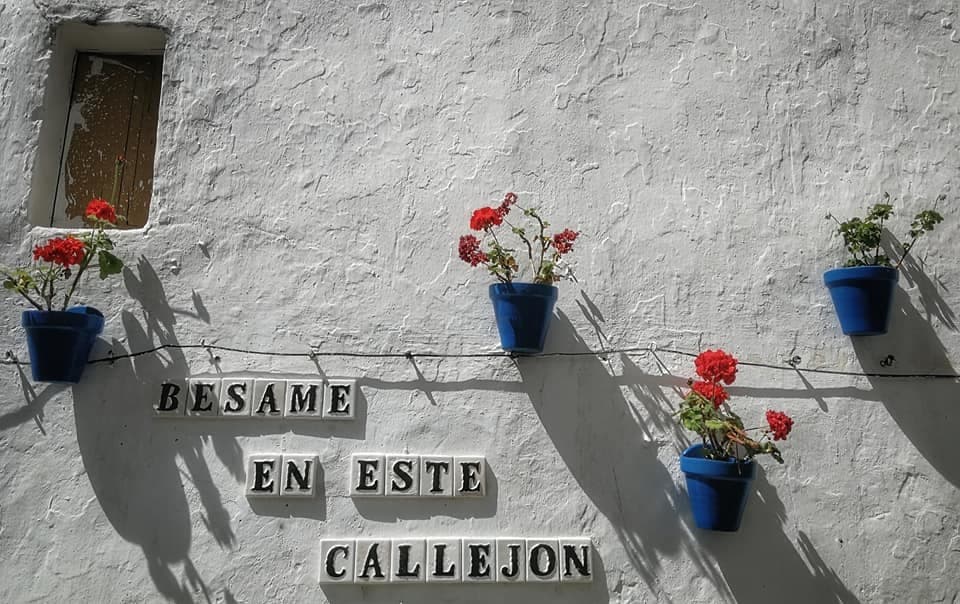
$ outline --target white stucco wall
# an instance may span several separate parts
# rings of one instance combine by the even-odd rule
[[[153,0],[67,2],[0,2],[0,207],[0,262],[13,265],[50,231],[30,226],[27,216],[53,26],[71,20],[157,25],[168,30],[153,205],[148,227],[117,237],[130,269],[112,282],[88,281],[81,296],[109,318],[96,356],[178,342],[300,352],[315,344],[330,350],[472,352],[498,349],[483,273],[458,261],[455,245],[471,210],[512,190],[553,219],[583,232],[575,259],[579,283],[563,283],[548,348],[572,351],[611,346],[723,347],[745,360],[777,363],[798,354],[804,367],[861,371],[894,354],[893,371],[953,372],[960,355],[954,312],[960,307],[958,172],[960,10],[952,0],[708,1],[687,5],[621,2],[324,2],[226,3]],[[506,360],[296,359],[186,350],[92,366],[76,388],[30,384],[12,367],[0,367],[0,602],[502,602],[506,604],[625,602],[951,602],[960,597],[959,388],[955,381],[872,379],[743,368],[733,393],[735,408],[760,423],[764,408],[783,409],[797,420],[782,467],[766,459],[739,534],[708,534],[693,528],[677,457],[689,437],[670,418],[693,363],[678,356]],[[600,564],[592,586],[325,587],[317,586],[318,540],[324,536],[571,535],[593,536]],[[917,249],[925,268],[904,275],[892,334],[856,342],[841,335],[820,274],[844,259],[824,214],[860,212],[884,190],[895,196],[903,219],[946,191],[945,224]],[[362,388],[360,421],[344,425],[153,420],[149,406],[161,379],[220,371],[357,376]],[[492,473],[489,497],[473,502],[354,501],[345,492],[352,451],[485,454]],[[323,467],[323,497],[306,501],[249,501],[243,496],[244,455],[266,451],[317,452]],[[17,299],[6,294],[1,348],[26,358]]]

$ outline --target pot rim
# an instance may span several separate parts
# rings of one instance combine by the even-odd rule
[[[98,309],[88,306],[75,306],[65,311],[23,310],[21,317],[21,326],[27,329],[79,329],[101,333],[105,322],[104,316]]]
[[[757,464],[753,460],[737,461],[734,457],[726,460],[719,460],[709,459],[702,456],[702,450],[706,447],[701,443],[697,443],[684,450],[680,457],[680,468],[686,474],[698,475],[721,480],[739,480],[748,481],[754,479]]]
[[[559,289],[553,285],[525,282],[515,282],[503,283],[500,282],[491,284],[488,289],[491,296],[496,295],[501,296],[520,295],[539,296],[553,298],[558,296]]]
[[[899,273],[898,269],[891,267],[875,265],[868,266],[838,267],[825,271],[823,275],[824,282],[828,287],[835,284],[839,284],[848,281],[868,280],[879,281],[889,281],[898,282],[899,278]]]

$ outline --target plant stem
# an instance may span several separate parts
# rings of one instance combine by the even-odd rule
[[[907,257],[918,238],[918,235],[912,239],[910,243],[903,246],[903,253],[901,257],[894,268],[899,269],[903,262]]]
[[[510,227],[526,245],[528,250],[528,258],[533,266],[533,255],[532,246],[529,240],[522,234],[509,221],[503,220]]]
[[[65,295],[62,310],[66,310],[72,296],[82,275],[89,265],[94,254],[86,253],[83,260],[80,265],[69,290]]]
[[[878,238],[878,241],[875,252],[873,265],[879,264],[879,254],[882,236],[884,220],[882,216],[879,223],[880,235]]]

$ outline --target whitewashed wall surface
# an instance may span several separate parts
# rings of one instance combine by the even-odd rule
[[[455,245],[473,209],[513,191],[553,221],[582,232],[573,255],[578,282],[563,282],[547,349],[572,352],[637,346],[694,350],[722,347],[743,360],[781,365],[796,354],[804,367],[854,372],[953,373],[960,367],[960,211],[960,9],[954,0],[708,0],[686,4],[615,1],[393,1],[5,0],[0,3],[0,264],[24,262],[34,244],[57,231],[29,220],[45,107],[56,30],[66,22],[143,24],[166,31],[152,204],[147,225],[115,236],[128,268],[117,279],[87,281],[78,299],[102,309],[108,321],[92,356],[118,355],[173,343],[298,352],[497,352],[486,273],[460,262]],[[276,357],[200,349],[163,351],[90,366],[78,386],[35,384],[12,364],[0,367],[0,602],[435,602],[524,604],[626,602],[956,602],[960,597],[960,387],[955,380],[869,378],[742,366],[731,401],[749,423],[761,423],[764,409],[784,410],[797,421],[780,465],[764,458],[739,533],[710,533],[695,529],[677,456],[692,439],[673,419],[692,359],[665,353],[545,358],[428,358]],[[320,585],[321,539],[590,537],[595,545],[595,577],[591,583]],[[854,339],[841,335],[821,274],[845,260],[826,213],[859,214],[886,190],[896,199],[895,233],[941,193],[944,224],[916,248],[917,261],[902,272],[891,333]],[[214,375],[357,379],[354,421],[154,419],[151,408],[162,381]],[[350,497],[348,484],[353,454],[470,455],[485,459],[484,496],[462,498]],[[315,497],[246,497],[248,455],[317,455],[318,483]],[[5,291],[0,351],[27,358],[17,296]]]

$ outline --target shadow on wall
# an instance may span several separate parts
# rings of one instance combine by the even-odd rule
[[[753,484],[755,496],[750,497],[740,529],[737,533],[705,531],[695,528],[689,510],[683,516],[702,546],[717,561],[732,599],[737,602],[798,601],[822,603],[835,602],[854,604],[860,601],[820,556],[806,534],[800,531],[798,537],[799,551],[784,532],[782,527],[786,519],[785,509],[775,490],[767,480],[764,468],[760,466]]]
[[[209,602],[212,597],[189,556],[191,541],[191,511],[183,486],[184,472],[178,467],[177,458],[182,459],[186,475],[196,488],[203,508],[202,519],[207,529],[222,548],[232,548],[236,541],[229,517],[202,454],[204,437],[171,423],[167,429],[156,429],[150,406],[159,379],[186,377],[189,368],[181,351],[170,348],[167,361],[156,353],[89,366],[84,380],[73,388],[78,445],[86,472],[104,514],[121,537],[141,547],[157,590],[173,602],[193,602],[196,594],[202,592]],[[124,271],[125,285],[143,309],[142,321],[127,311],[121,316],[131,351],[139,351],[161,344],[177,344],[174,316],[155,271],[145,259],[139,259],[136,276],[129,268]],[[239,448],[235,445],[215,447],[227,467],[243,467]],[[128,353],[117,340],[110,347],[115,355]],[[183,582],[174,575],[172,565],[183,565]]]
[[[751,498],[740,533],[732,534],[703,531],[695,527],[684,487],[679,489],[656,455],[658,449],[671,443],[655,441],[657,435],[670,435],[680,450],[689,444],[689,437],[672,417],[677,405],[663,395],[663,386],[674,386],[678,402],[686,378],[671,376],[666,366],[659,362],[662,376],[647,375],[626,355],[620,357],[624,375],[615,378],[597,357],[581,357],[573,364],[563,359],[553,362],[519,363],[531,400],[560,454],[584,490],[620,533],[620,538],[649,589],[663,602],[670,598],[658,587],[659,557],[683,552],[695,564],[699,574],[710,580],[727,601],[758,602],[800,593],[807,602],[859,602],[818,554],[809,539],[801,532],[796,546],[783,530],[786,510],[761,469],[754,484],[757,496]],[[585,352],[589,348],[562,314],[552,329],[553,349]],[[602,317],[585,295],[586,303],[578,306],[602,337]],[[624,385],[643,408],[642,412],[632,407],[625,399],[619,385]],[[747,544],[763,544],[763,556]]]
[[[683,492],[677,488],[670,474],[657,458],[659,450],[670,443],[650,439],[651,432],[643,426],[640,414],[627,401],[616,380],[600,358],[588,355],[574,358],[562,357],[518,358],[518,365],[526,392],[546,431],[564,462],[584,493],[617,530],[620,541],[649,590],[664,602],[668,597],[659,584],[662,556],[673,557],[683,551],[696,563],[698,574],[709,578],[721,589],[723,583],[715,568],[705,559],[680,522]],[[563,313],[558,313],[551,326],[548,349],[584,353],[590,349]],[[640,372],[630,362],[628,369],[634,377],[633,393],[647,409],[656,409],[650,416],[657,422],[663,422],[665,412],[651,393],[658,390],[655,379]],[[590,316],[596,330],[602,321],[595,313]],[[590,312],[589,308],[581,305],[581,311]]]
[[[960,432],[960,384],[957,379],[930,379],[918,380],[872,377],[868,379],[875,394],[919,453],[946,479],[956,487],[960,487],[960,458],[957,454],[957,436]],[[921,286],[921,295],[928,318],[924,317],[914,308],[908,295],[897,287],[889,332],[882,336],[851,338],[861,366],[867,372],[941,374],[956,373],[930,322],[930,308],[949,327],[953,314],[931,285],[925,294]],[[914,275],[911,279],[919,285],[919,278]]]

